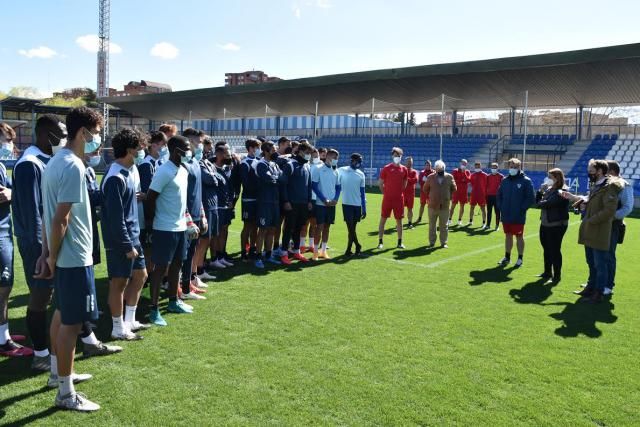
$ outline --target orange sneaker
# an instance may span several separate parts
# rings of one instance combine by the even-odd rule
[[[206,293],[206,291],[198,287],[193,284],[191,284],[190,287],[190,291],[195,293],[197,294],[201,294]]]
[[[293,258],[301,262],[305,263],[309,261],[307,258],[300,253],[295,253],[293,256]]]
[[[307,249],[307,247],[303,245],[299,247],[300,254],[301,253],[305,253],[305,252]]]
[[[288,254],[286,254],[280,257],[280,259],[281,263],[285,265],[291,265],[291,261],[288,256]]]
[[[327,260],[331,259],[331,258],[328,252],[325,250],[326,251],[322,251],[319,255],[321,259],[322,258]]]
[[[317,261],[318,259],[319,254],[318,253],[317,249],[314,248],[312,259],[313,261]]]

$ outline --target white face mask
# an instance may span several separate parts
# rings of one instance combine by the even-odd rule
[[[314,159],[313,157],[312,163],[315,164],[320,164],[321,162],[321,161],[319,157],[315,157]]]
[[[466,169],[466,165],[462,164],[461,163],[459,167],[461,170],[465,170]]]
[[[1,144],[0,153],[0,157],[5,157],[5,158],[14,156],[13,155],[14,147],[12,142],[4,142]]]
[[[308,162],[311,158],[311,155],[310,154],[306,154],[302,157]]]
[[[518,174],[518,169],[514,168],[510,168],[509,170],[509,174],[512,176],[514,176]]]
[[[330,161],[332,167],[334,167],[338,165],[338,160],[336,159],[332,159],[331,162]]]
[[[547,177],[546,177],[543,182],[543,185],[548,186],[553,186],[555,184],[555,180],[553,178]]]
[[[475,168],[474,171],[476,172],[480,172],[483,170],[480,168]]]
[[[100,155],[96,155],[94,156],[90,156],[88,160],[88,165],[93,168],[98,166],[100,164],[101,160],[101,156]]]
[[[134,159],[134,164],[138,165],[141,164],[145,157],[145,152],[144,150],[140,150],[136,152],[138,153]]]
[[[495,175],[498,173],[498,169],[496,168],[492,168],[491,171],[492,174]]]
[[[393,159],[393,163],[397,165],[400,164],[401,160],[401,156],[394,156]]]

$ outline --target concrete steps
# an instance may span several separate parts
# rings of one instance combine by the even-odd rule
[[[590,140],[585,140],[581,141],[576,141],[567,151],[562,157],[562,159],[555,166],[559,168],[566,174],[571,170],[578,159],[579,159],[589,146],[591,142]]]

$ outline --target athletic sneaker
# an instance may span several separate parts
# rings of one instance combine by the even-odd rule
[[[377,249],[381,250],[382,248],[383,250],[384,246],[382,243],[379,243],[377,247]]]
[[[133,332],[149,329],[151,328],[151,325],[141,323],[136,320],[133,320],[135,321],[129,323],[129,329]]]
[[[518,258],[515,264],[515,268],[518,268],[522,266],[523,264],[523,260],[522,258]]]
[[[275,254],[271,254],[273,255],[271,257],[267,259],[267,263],[268,262],[275,265],[280,265],[282,264],[280,260],[278,258],[277,259]]]
[[[457,226],[462,226],[462,221],[460,220],[458,220]]]
[[[404,249],[406,248],[404,244],[401,243],[397,245],[396,248],[399,249]]]
[[[322,251],[319,255],[319,257],[327,260],[331,259],[331,257],[328,252],[328,251],[324,250],[326,251]]]
[[[613,294],[613,290],[611,288],[605,287],[603,291],[603,295],[606,296],[612,295]]]
[[[196,275],[195,279],[191,282],[191,285],[201,289],[209,287]]]
[[[206,300],[207,298],[193,291],[188,293],[183,293],[182,298],[182,299],[187,300]]]
[[[119,346],[107,345],[99,341],[97,344],[83,344],[83,357],[88,358],[88,357],[101,356],[109,355],[121,352],[123,348]]]
[[[452,225],[452,221],[450,220],[447,221],[447,226],[451,226]]]
[[[55,399],[55,405],[56,407],[68,410],[73,410],[83,412],[88,412],[100,410],[100,406],[97,404],[88,400],[84,394],[78,393],[72,393],[64,396],[60,396],[59,391]]]
[[[224,257],[219,260],[223,265],[225,265],[227,267],[231,267],[235,265]]]
[[[31,369],[39,371],[50,371],[51,367],[50,362],[50,357],[49,355],[45,356],[36,356],[34,355],[31,366]]]
[[[289,255],[284,255],[280,257],[280,259],[281,263],[285,265],[291,265],[291,261],[288,256]]]
[[[319,255],[318,251],[314,248],[313,255],[312,254],[312,259],[313,261],[317,261],[319,256]]]
[[[414,227],[415,226],[411,223],[408,223],[407,228],[408,229],[413,229]]]
[[[190,286],[190,291],[191,293],[202,294],[206,293],[206,290],[202,289],[191,283]]]
[[[142,340],[143,338],[142,336],[125,329],[124,329],[120,331],[112,331],[111,336],[111,338],[115,340],[132,341]]]
[[[210,280],[215,280],[216,278],[216,276],[210,274],[206,271],[203,272],[203,273],[197,276],[202,282]],[[199,287],[206,287],[208,286],[204,283],[202,283],[204,286],[199,285]]]
[[[278,248],[274,248],[272,252],[272,256],[277,257],[283,256],[282,255],[281,250]]]
[[[22,345],[16,343],[10,338],[6,343],[0,346],[0,355],[8,357],[27,357],[32,356],[34,352],[31,348],[22,346]]]
[[[304,245],[301,245],[299,248],[300,253],[305,253],[307,249],[308,248]]]
[[[192,313],[192,310],[190,310],[184,307],[176,301],[169,301],[168,305],[167,306],[167,311],[171,313],[182,314],[188,313]]]
[[[441,247],[441,248],[446,249],[450,248],[448,246],[448,244],[444,243],[446,244],[442,244]]]
[[[77,384],[82,382],[87,381],[94,377],[90,374],[82,374],[72,373],[71,375],[73,384]],[[50,388],[54,388],[58,387],[59,379],[57,375],[50,374],[49,378],[46,385]]]
[[[294,255],[293,253],[293,258],[301,262],[305,263],[309,261],[307,258],[300,253],[295,253]]]
[[[222,269],[226,268],[226,265],[219,259],[217,260],[216,260],[211,263],[210,264],[211,267],[215,268]]]
[[[263,269],[265,268],[263,261],[260,259],[256,259],[256,262],[255,260],[254,265],[256,268]]]
[[[159,326],[167,326],[167,322],[164,320],[159,311],[160,310],[151,310],[149,314],[149,318],[151,323],[156,325]]]
[[[178,298],[177,300],[177,304],[186,309],[189,310],[193,311],[193,306],[190,305],[184,302],[182,299]]]
[[[498,262],[498,265],[503,266],[505,266],[509,264],[511,259],[504,257]]]

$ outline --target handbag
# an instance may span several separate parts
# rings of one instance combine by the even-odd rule
[[[624,221],[620,221],[619,225],[618,223],[619,230],[617,242],[618,244],[622,244],[624,241],[624,239],[626,231],[626,224]]]

